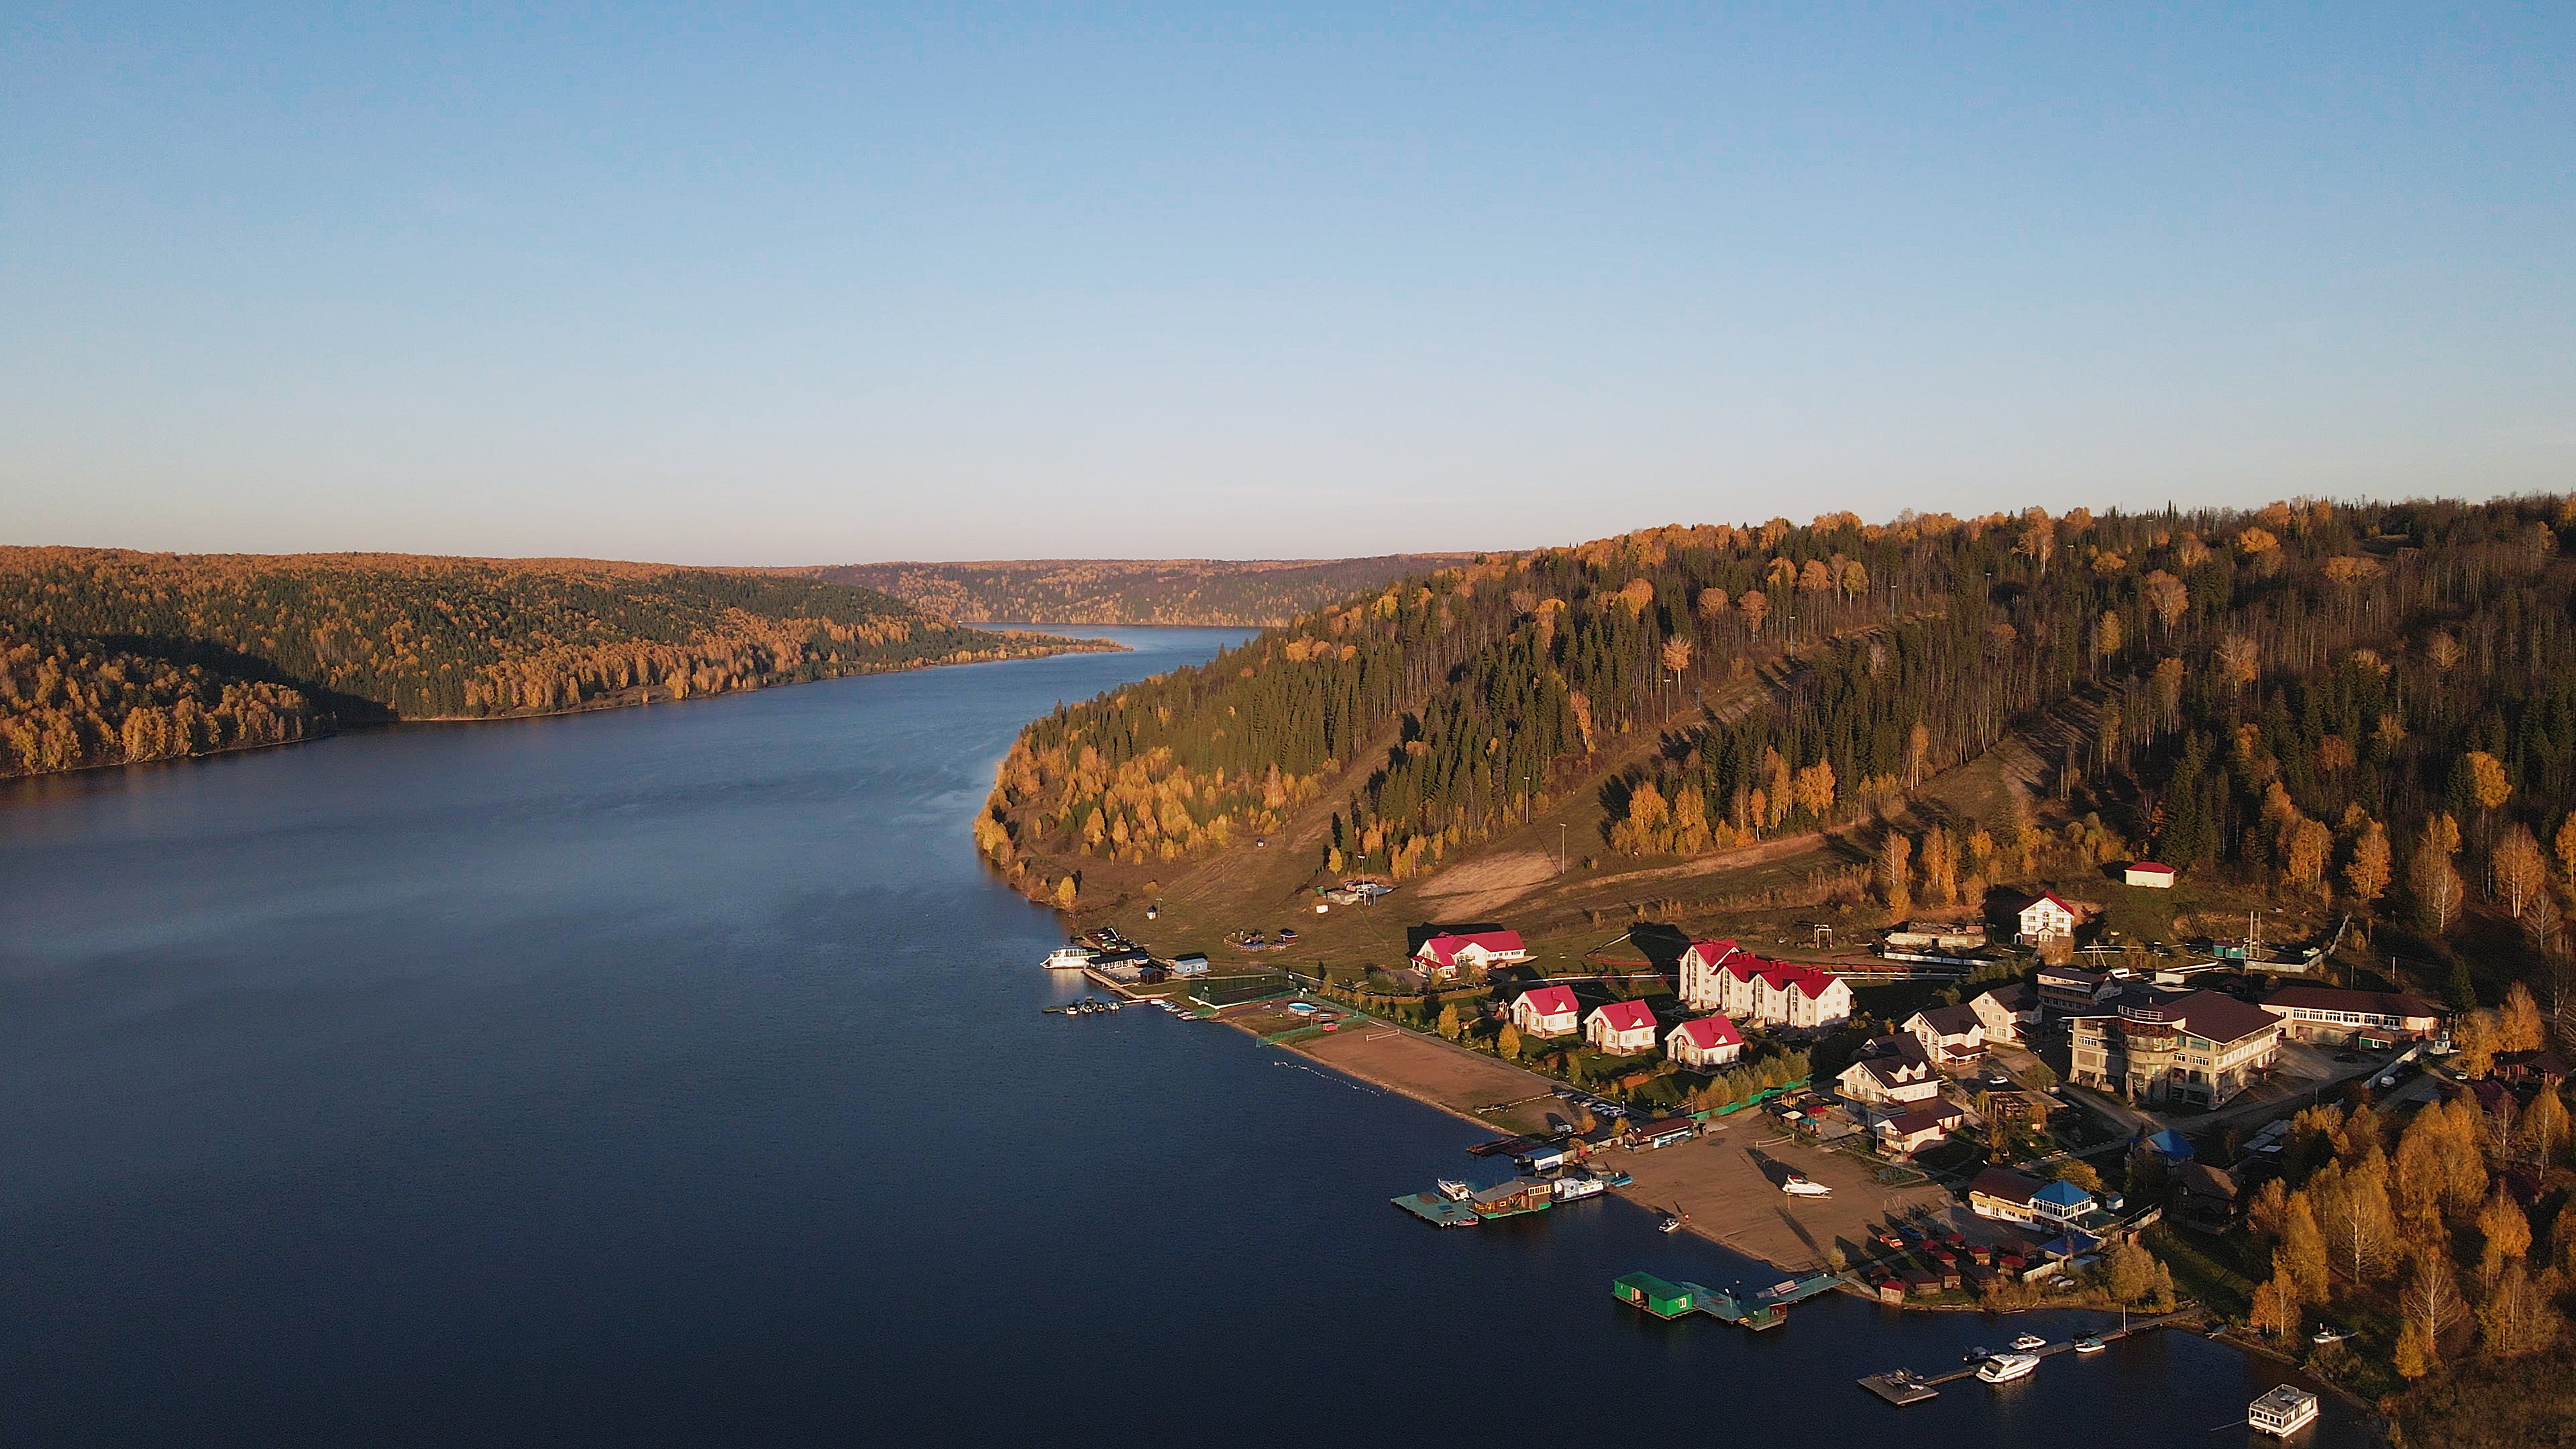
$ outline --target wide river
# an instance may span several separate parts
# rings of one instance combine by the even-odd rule
[[[1106,629],[1136,652],[932,670],[565,719],[359,734],[276,752],[21,785],[0,793],[0,1431],[5,1443],[1454,1443],[1584,1434],[1647,1442],[2149,1446],[2244,1443],[2244,1405],[2279,1374],[2189,1334],[2153,1334],[2000,1389],[1966,1381],[1907,1411],[1880,1404],[1853,1380],[1900,1364],[1933,1371],[2024,1326],[2062,1338],[2098,1314],[1991,1321],[1822,1298],[1759,1339],[1708,1320],[1661,1325],[1613,1302],[1609,1279],[1637,1267],[1722,1285],[1770,1275],[1611,1200],[1466,1232],[1435,1233],[1386,1202],[1470,1167],[1474,1126],[1300,1063],[1233,1030],[1142,1011],[1067,1020],[1037,1008],[1079,993],[1036,967],[1057,927],[978,867],[967,826],[1015,729],[1052,705],[1207,656],[1231,633]],[[2366,1442],[2336,1406],[2305,1443]]]

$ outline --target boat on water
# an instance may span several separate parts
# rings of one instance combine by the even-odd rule
[[[1087,948],[1070,944],[1058,948],[1045,957],[1041,963],[1044,968],[1052,970],[1079,970],[1089,965],[1094,954]]]
[[[1829,1196],[1833,1190],[1828,1186],[1815,1182],[1801,1174],[1791,1173],[1783,1183],[1782,1190],[1785,1194],[1794,1196],[1819,1197]]]
[[[1687,1220],[1687,1215],[1668,1211],[1657,1225],[1656,1230],[1661,1233],[1671,1233],[1682,1227]]]
[[[1441,1179],[1436,1182],[1435,1187],[1439,1195],[1450,1200],[1463,1202],[1472,1198],[1475,1190],[1467,1183],[1455,1180]]]
[[[1962,1363],[1978,1363],[1993,1357],[1993,1351],[1983,1346],[1973,1346],[1962,1355]]]
[[[1555,1180],[1553,1186],[1554,1197],[1560,1203],[1598,1196],[1606,1193],[1608,1185],[1602,1180],[1588,1175],[1562,1177]]]
[[[2102,1339],[2093,1335],[2084,1335],[2074,1340],[2072,1346],[2074,1353],[2081,1355],[2087,1355],[2102,1352],[2107,1346]]]
[[[1991,1357],[1978,1371],[1978,1377],[1990,1383],[2005,1383],[2024,1377],[2035,1371],[2041,1361],[2038,1356],[2025,1353],[2007,1353]]]
[[[2273,1388],[2251,1403],[2248,1414],[2248,1427],[2264,1433],[2284,1438],[2313,1422],[2319,1415],[2319,1400],[2315,1394],[2285,1384]]]
[[[2012,1342],[2012,1348],[2019,1352],[2031,1352],[2047,1347],[2047,1340],[2035,1334],[2024,1333],[2016,1337]]]

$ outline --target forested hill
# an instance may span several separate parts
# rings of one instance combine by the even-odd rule
[[[1469,555],[1413,554],[1321,561],[1137,560],[1042,560],[965,563],[889,563],[841,566],[812,570],[814,577],[881,590],[929,611],[968,622],[1009,621],[1080,624],[1144,624],[1258,627],[1280,625],[1317,608],[1382,588],[1393,579],[1465,562]]]
[[[390,555],[198,556],[64,548],[0,548],[0,773],[38,773],[297,740],[335,723],[534,714],[712,693],[865,672],[1103,645],[965,629],[869,589],[773,574],[578,560],[491,560]]]
[[[2065,722],[2061,780],[2083,779],[2105,838],[2176,864],[2333,896],[2364,915],[2407,907],[2437,940],[2469,899],[2510,891],[2513,918],[2558,953],[2557,908],[2531,877],[2551,855],[2576,874],[2576,683],[2571,504],[2552,498],[2485,503],[2276,504],[2253,513],[2007,515],[1666,528],[1419,575],[1271,631],[1213,661],[1065,709],[1031,725],[1006,760],[980,832],[985,850],[1033,893],[1111,897],[1251,835],[1275,832],[1308,800],[1332,817],[1318,872],[1360,862],[1403,879],[1518,818],[1525,789],[1541,809],[1570,792],[1596,792],[1609,811],[1599,850],[1685,858],[1866,816],[2032,722]],[[2028,840],[2027,819],[1959,822],[1961,836]]]

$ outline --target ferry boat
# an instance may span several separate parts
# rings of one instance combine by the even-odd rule
[[[2014,1339],[2011,1346],[2015,1350],[2021,1352],[2032,1352],[2046,1347],[2047,1340],[2035,1334],[2024,1333]]]
[[[1790,1173],[1783,1184],[1782,1190],[1786,1195],[1813,1197],[1829,1196],[1832,1190],[1829,1186],[1815,1182],[1801,1174]]]
[[[2038,1356],[2025,1353],[2009,1353],[1993,1356],[1978,1371],[1978,1377],[1990,1383],[2005,1383],[2021,1378],[2035,1371],[2041,1361]]]
[[[2248,1422],[2250,1428],[2278,1437],[2286,1437],[2311,1423],[2319,1416],[2319,1402],[2316,1395],[2286,1384],[2270,1390],[2249,1405]]]
[[[1087,966],[1092,959],[1092,952],[1086,948],[1073,945],[1067,945],[1056,949],[1043,959],[1042,967],[1052,970],[1079,970]]]

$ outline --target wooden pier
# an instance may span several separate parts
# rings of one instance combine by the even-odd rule
[[[1942,1373],[1925,1376],[1903,1368],[1859,1378],[1859,1385],[1892,1404],[1902,1407],[1937,1397],[1939,1387],[1976,1375],[1982,1364],[1972,1363]],[[2191,1307],[2155,1318],[2134,1321],[2124,1329],[2116,1329],[2094,1335],[2106,1344],[2166,1326],[2179,1320],[2198,1316],[2198,1307]],[[2048,1344],[2025,1352],[2042,1359],[2074,1352],[2073,1340]]]

